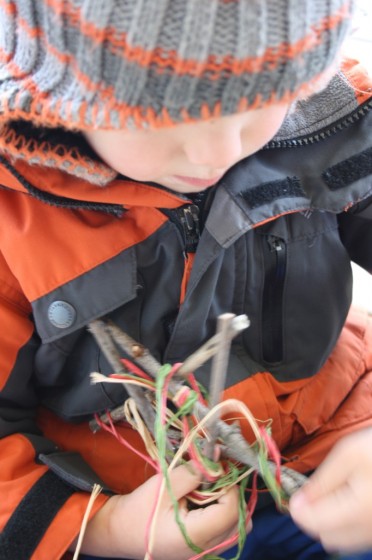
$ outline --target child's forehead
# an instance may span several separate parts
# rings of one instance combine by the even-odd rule
[[[3,105],[0,109],[9,118],[22,118],[50,126],[61,125],[71,129],[158,127],[227,115],[293,98],[332,62],[348,26],[352,5],[350,0],[300,0],[167,0],[122,0],[67,0],[61,3],[44,0],[14,0],[5,4],[0,22],[5,66],[0,88]]]
[[[282,101],[270,104],[264,107],[252,108],[226,115],[221,115],[209,116],[196,119],[191,119],[186,122],[177,122],[162,126],[161,122],[159,126],[129,127],[121,129],[107,129],[98,127],[94,130],[87,130],[82,133],[86,136],[108,132],[112,133],[114,137],[118,135],[134,138],[150,138],[159,139],[169,137],[189,137],[208,130],[212,133],[232,127],[248,126],[260,122],[264,123],[268,119],[275,118],[275,114],[281,114],[286,113],[289,109],[290,104]]]

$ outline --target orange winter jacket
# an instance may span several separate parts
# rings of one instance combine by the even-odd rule
[[[100,482],[106,491],[95,501],[92,516],[112,492],[128,493],[152,474],[150,467],[106,433],[90,431],[89,423],[94,414],[113,409],[127,398],[122,386],[89,383],[92,370],[109,374],[112,370],[86,327],[95,318],[108,317],[149,349],[161,363],[181,362],[214,333],[217,316],[223,312],[246,313],[252,324],[232,345],[226,394],[243,400],[258,419],[272,419],[274,437],[290,466],[304,472],[313,471],[340,435],[372,423],[372,328],[366,314],[350,310],[352,282],[350,264],[352,260],[372,272],[372,97],[366,92],[369,86],[356,68],[347,67],[347,77],[335,77],[329,87],[330,97],[324,93],[298,105],[271,143],[230,170],[202,201],[175,194],[157,185],[136,183],[123,177],[110,178],[104,188],[79,176],[79,165],[98,170],[86,157],[68,171],[58,171],[58,151],[53,169],[30,141],[30,135],[40,133],[24,122],[5,129],[0,142],[0,490],[0,559],[59,560],[79,531],[93,483]],[[117,428],[137,448],[144,451],[139,436],[124,424]],[[208,366],[195,372],[201,382],[208,385]]]

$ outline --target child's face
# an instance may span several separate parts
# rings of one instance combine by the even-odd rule
[[[161,129],[110,131],[99,130],[86,132],[86,138],[98,155],[115,170],[128,177],[141,182],[154,182],[180,193],[189,193],[201,191],[216,183],[234,164],[257,151],[271,139],[281,126],[288,108],[288,104],[278,104],[265,108],[189,124],[179,124],[173,127]]]

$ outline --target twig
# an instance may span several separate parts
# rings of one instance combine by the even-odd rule
[[[99,345],[116,373],[122,372],[126,371],[122,364],[119,353],[113,341],[131,358],[137,363],[149,374],[155,378],[161,366],[150,353],[148,349],[136,341],[112,322],[107,322],[96,320],[89,324],[89,329],[95,337]],[[221,334],[218,333],[212,337],[195,352],[188,357],[179,368],[175,377],[179,377],[184,378],[189,373],[193,372],[215,355],[219,348],[221,343]],[[246,315],[233,316],[235,317],[228,323],[227,336],[232,339],[249,326],[250,322]],[[117,422],[124,419],[125,415],[123,406],[122,405],[110,411],[110,416],[113,422]],[[100,430],[100,424],[93,418],[89,423],[91,430],[95,433]],[[100,421],[108,425],[109,421],[108,414],[104,414],[100,417]],[[150,428],[152,434],[154,430]],[[180,388],[179,384],[176,388]],[[174,380],[172,384],[174,387]]]
[[[235,314],[225,313],[218,317],[217,326],[217,334],[220,340],[218,347],[217,353],[213,356],[211,372],[211,380],[209,390],[209,405],[211,409],[217,406],[221,400],[222,395],[226,382],[227,368],[231,342],[231,324]],[[205,445],[204,452],[207,458],[213,460],[218,432],[217,420],[219,419],[219,415],[215,414],[206,426],[209,436]]]
[[[225,444],[221,447],[222,454],[226,457],[233,459],[252,468],[256,471],[261,474],[261,467],[259,462],[257,453],[244,438],[238,425],[234,424],[230,425],[222,420],[217,420],[216,425],[217,431],[220,438]],[[281,480],[282,486],[287,495],[290,496],[307,481],[307,477],[301,473],[282,465],[280,468],[281,474]],[[210,410],[197,401],[195,405],[195,410],[199,417],[203,418]],[[271,472],[275,475],[277,467],[273,462],[268,461],[268,466]]]
[[[116,344],[125,351],[128,356],[138,364],[141,368],[154,377],[155,377],[161,366],[157,360],[152,355],[147,348],[140,344],[119,328],[118,326],[111,322],[106,322],[107,330],[115,341]]]
[[[89,328],[115,373],[126,373],[127,371],[124,367],[120,358],[120,355],[113,341],[115,337],[111,338],[109,327],[104,321],[96,320],[90,323]],[[140,388],[127,385],[126,389],[130,397],[134,399],[137,405],[139,411],[150,432],[154,435],[155,413],[148,399],[144,390]],[[120,406],[109,413],[112,421],[116,422],[124,418],[123,406]],[[99,426],[97,422],[94,420],[89,424],[93,432],[98,432]],[[99,419],[108,424],[108,414],[105,414]]]
[[[178,369],[177,374],[182,376],[195,371],[217,353],[221,343],[222,337],[221,333],[218,333],[212,337],[195,352],[188,357]],[[233,318],[230,322],[223,336],[227,336],[231,340],[241,332],[249,327],[250,322],[246,315],[240,315],[238,316],[233,316]]]

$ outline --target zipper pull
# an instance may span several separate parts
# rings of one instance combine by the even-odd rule
[[[281,238],[274,236],[269,236],[267,241],[269,245],[271,253],[272,252],[279,252],[283,250],[284,248],[284,242]]]
[[[199,208],[197,205],[189,205],[189,206],[179,209],[179,219],[182,226],[183,231],[185,240],[185,253],[195,252],[200,238],[200,231]]]

